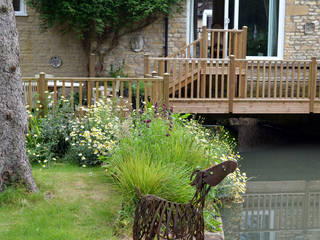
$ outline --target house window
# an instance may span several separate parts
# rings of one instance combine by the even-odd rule
[[[27,16],[26,11],[26,7],[25,0],[13,0],[13,5],[16,17],[17,16]]]
[[[199,37],[199,32],[203,25],[205,25],[209,28],[240,29],[244,26],[248,26],[248,38],[247,55],[254,57],[274,57],[283,58],[284,36],[285,14],[285,0],[226,0],[222,1],[218,0],[189,0],[190,6],[193,4],[194,8],[190,14],[189,22],[193,22],[194,39]],[[189,31],[191,30],[189,25]]]

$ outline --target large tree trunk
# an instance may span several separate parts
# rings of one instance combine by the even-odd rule
[[[12,0],[0,0],[0,191],[4,190],[5,187],[14,183],[22,183],[31,191],[37,191],[38,189],[32,176],[31,169],[26,153],[25,144],[25,136],[27,132],[27,113],[22,98],[22,90],[21,75],[19,63],[19,51],[18,36],[13,8],[12,4]]]

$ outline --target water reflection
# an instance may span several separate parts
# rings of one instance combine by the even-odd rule
[[[246,171],[249,177],[254,177],[248,183],[248,191],[244,197],[244,201],[240,215],[241,219],[239,228],[239,233],[229,238],[226,235],[226,240],[232,240],[236,239],[245,240],[320,240],[320,145],[309,146],[301,145],[296,145],[289,147],[274,148],[258,152],[242,153],[243,159],[241,169]]]

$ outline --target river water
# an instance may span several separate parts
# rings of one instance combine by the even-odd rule
[[[240,165],[240,169],[247,173],[249,180],[247,186],[247,192],[244,196],[244,201],[240,207],[233,207],[234,211],[224,221],[230,221],[237,227],[226,229],[225,240],[320,240],[320,143],[312,143],[304,144],[302,139],[297,141],[293,144],[280,146],[270,146],[266,149],[252,150],[249,152],[241,152],[242,158]],[[238,214],[238,218],[234,216]]]

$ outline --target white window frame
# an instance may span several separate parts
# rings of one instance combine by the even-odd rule
[[[286,5],[286,0],[279,0],[279,6],[278,39],[278,43],[277,56],[273,57],[267,56],[247,56],[246,59],[251,60],[283,60],[284,56],[284,45],[285,27]],[[189,44],[193,39],[192,35],[193,27],[193,0],[188,0],[187,3],[187,39],[186,43]],[[229,1],[225,1],[225,10],[229,2],[230,1],[235,1],[234,18],[234,25],[237,30],[239,25],[238,18],[239,20],[239,0],[230,0]],[[225,24],[224,28],[226,29],[229,23],[227,18],[229,17],[225,18]],[[225,11],[226,14],[229,11]]]
[[[193,41],[193,27],[194,23],[193,23],[194,5],[194,0],[188,0],[187,3],[187,24],[186,29],[187,27],[186,36],[186,43],[187,45]]]
[[[277,56],[272,57],[268,56],[247,56],[246,59],[251,60],[283,60],[284,56],[284,44],[285,26],[286,6],[286,0],[279,0],[279,10],[278,29],[278,43]],[[235,0],[238,1],[240,0]]]
[[[15,11],[15,16],[28,16],[26,10],[26,5],[25,0],[20,0],[20,11]]]

